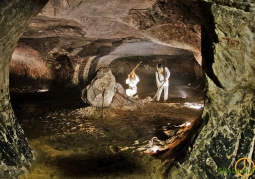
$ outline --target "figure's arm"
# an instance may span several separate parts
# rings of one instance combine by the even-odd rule
[[[155,72],[156,79],[156,83],[157,87],[161,86],[161,83],[159,79],[158,74],[159,73]]]
[[[138,76],[136,75],[135,74],[135,79],[137,83],[140,81]]]
[[[167,76],[166,74],[166,79],[169,79],[170,77],[170,72],[168,68],[166,66],[165,69]]]

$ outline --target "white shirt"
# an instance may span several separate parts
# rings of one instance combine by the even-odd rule
[[[130,88],[133,88],[131,89],[136,88],[138,87],[136,86],[139,81],[139,78],[136,74],[134,78],[127,78],[126,80],[126,84],[128,84]]]
[[[161,74],[156,71],[155,73],[156,77],[156,81],[157,87],[159,87],[163,85],[164,86],[169,86],[169,82],[170,72],[168,68],[166,67],[165,66],[162,74]],[[164,82],[164,80],[166,77],[166,82]],[[164,73],[166,73],[166,76],[164,76]]]

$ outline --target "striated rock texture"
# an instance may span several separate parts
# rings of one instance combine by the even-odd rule
[[[255,27],[254,20],[255,16],[254,3],[249,2],[223,1],[212,1],[200,2],[200,8],[204,16],[203,21],[204,25],[202,33],[202,48],[203,62],[207,75],[207,80],[208,84],[203,115],[203,125],[196,139],[192,145],[190,153],[181,161],[176,164],[169,173],[170,178],[175,178],[179,179],[188,178],[241,178],[234,170],[236,161],[241,158],[253,158],[254,153],[255,131],[255,120],[252,116],[252,110],[254,90],[254,67],[255,63],[254,32]],[[246,169],[243,164],[238,164],[237,169],[245,168],[247,172],[242,175],[251,174],[252,166],[248,165]],[[226,172],[221,172],[223,168]]]
[[[48,70],[45,63],[39,53],[33,49],[27,46],[20,44],[15,48],[15,49],[12,55],[12,59],[10,65],[10,73],[16,74],[19,76],[23,76],[27,75],[30,76],[30,74],[32,78],[51,78],[51,75]]]
[[[201,64],[202,59],[201,56],[201,49],[200,22],[199,20],[200,12],[198,8],[197,1],[185,0],[158,0],[152,7],[145,9],[131,9],[128,16],[122,19],[132,26],[141,30],[144,35],[149,38],[156,43],[163,44],[167,46],[171,46],[177,48],[185,49],[191,51],[194,55],[197,61]]]
[[[23,132],[23,131],[18,124],[10,103],[9,90],[9,66],[12,54],[17,44],[18,40],[24,31],[28,24],[31,18],[37,14],[47,1],[43,0],[16,0],[10,1],[6,0],[2,0],[0,3],[1,14],[0,19],[0,40],[1,38],[0,47],[0,115],[0,178],[6,179],[12,178],[16,178],[18,174],[22,173],[27,171],[27,169],[31,164],[33,157],[32,151],[28,144]]]
[[[31,70],[31,64],[24,55],[19,57],[19,62],[22,62],[24,70],[28,69],[28,75],[33,81],[35,76],[34,71],[42,79],[46,79],[51,81],[46,85],[49,89],[51,84],[56,84],[61,81],[70,80],[69,84],[78,85],[83,85],[88,82],[88,78],[92,75],[101,67],[108,67],[113,60],[123,57],[161,55],[174,55],[193,54],[196,60],[201,64],[201,54],[200,50],[201,44],[200,22],[198,19],[199,14],[197,2],[193,0],[171,0],[166,1],[158,0],[145,0],[141,1],[133,0],[128,1],[124,0],[97,0],[93,1],[65,0],[50,0],[37,17],[33,19],[22,36],[19,41],[19,46],[28,48],[18,48],[26,54],[30,53],[34,50],[40,54],[31,56],[37,61],[41,61],[42,58],[47,68],[47,72],[43,73],[34,70],[44,70],[42,65],[38,68]],[[18,74],[13,62],[11,69],[11,81],[15,81],[12,86],[18,84],[15,80]],[[60,62],[59,58],[65,56],[68,62],[63,65],[64,61]],[[68,70],[68,79],[62,72]]]

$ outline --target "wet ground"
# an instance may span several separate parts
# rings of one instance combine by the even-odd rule
[[[58,92],[57,91],[20,93],[11,93],[11,99],[14,110],[20,124],[24,130],[30,145],[33,149],[35,153],[35,160],[28,175],[19,176],[20,179],[112,179],[149,179],[147,178],[156,179],[161,178],[162,172],[161,161],[155,158],[147,152],[146,147],[152,138],[156,136],[159,140],[164,141],[168,139],[173,135],[166,132],[177,131],[184,122],[191,122],[201,115],[203,108],[195,109],[191,105],[202,105],[203,101],[204,93],[200,91],[187,87],[179,87],[170,90],[170,97],[167,103],[160,103],[150,102],[144,105],[144,107],[134,111],[123,111],[106,108],[102,109],[89,106],[83,103],[80,97],[80,92],[75,90]],[[153,98],[154,93],[149,94]]]

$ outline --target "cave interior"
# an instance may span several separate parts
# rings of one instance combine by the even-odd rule
[[[192,122],[202,115],[206,84],[205,76],[202,65],[201,50],[201,24],[198,12],[198,6],[196,1],[172,0],[145,1],[141,3],[134,1],[113,1],[84,1],[50,0],[37,16],[33,18],[20,38],[11,58],[10,67],[10,95],[12,107],[34,153],[34,159],[30,171],[24,175],[20,175],[19,178],[107,178],[157,178],[161,175],[160,170],[162,166],[160,156],[155,157],[153,154],[167,150],[145,153],[145,144],[150,143],[152,138],[156,137],[162,142],[170,139],[177,135],[178,131],[183,129],[183,124]],[[128,75],[139,62],[142,62],[135,71],[140,79],[137,94],[139,99],[153,98],[157,91],[155,78],[156,66],[159,62],[170,69],[169,100],[165,103],[161,102],[149,101],[141,108],[134,110],[122,110],[108,108],[93,107],[81,100],[81,92],[91,82],[98,70],[103,67],[109,67],[117,82],[127,89],[125,82]],[[198,108],[192,108],[192,104],[198,106]]]

